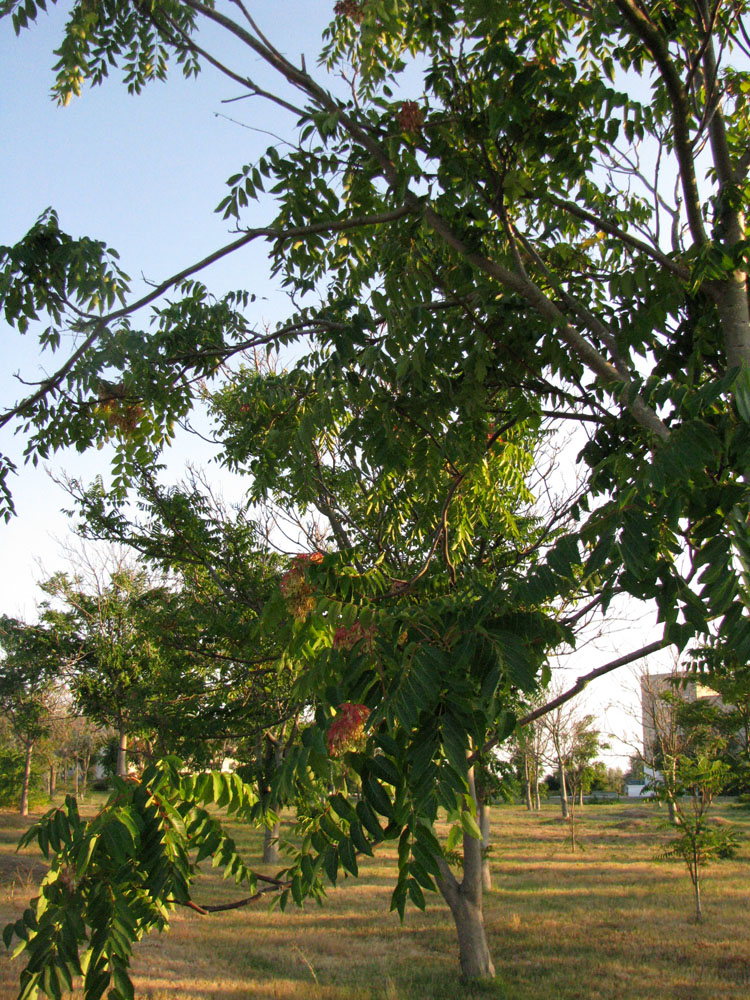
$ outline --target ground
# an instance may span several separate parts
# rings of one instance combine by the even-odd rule
[[[750,887],[750,812],[723,801],[716,809],[720,821],[738,823],[747,838],[737,859],[709,867],[704,888],[705,922],[693,923],[691,885],[684,865],[657,861],[658,849],[669,833],[661,828],[662,813],[652,804],[621,802],[578,809],[580,850],[570,853],[567,828],[550,802],[536,815],[519,806],[496,806],[492,815],[494,889],[486,896],[485,911],[488,937],[498,975],[495,983],[476,994],[513,1000],[652,1000],[745,1000],[750,993],[750,935],[746,932]],[[135,969],[137,1000],[424,1000],[460,997],[455,934],[448,910],[438,898],[429,899],[426,914],[409,909],[403,927],[388,906],[394,879],[395,845],[389,845],[362,866],[362,879],[341,881],[322,909],[313,904],[279,913],[264,906],[205,917],[189,911],[179,911],[169,934],[150,938],[138,948]],[[0,812],[0,924],[20,916],[43,868],[30,850],[16,855],[13,848],[26,823],[10,812]],[[196,892],[197,901],[227,901],[238,896],[236,887],[209,876]],[[0,953],[0,1000],[14,1000],[18,965]],[[260,858],[260,837],[234,828],[251,858]]]

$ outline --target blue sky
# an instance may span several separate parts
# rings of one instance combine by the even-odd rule
[[[185,80],[175,64],[166,84],[153,83],[138,97],[128,95],[116,69],[102,86],[90,89],[63,109],[50,99],[56,48],[69,4],[41,13],[37,24],[16,38],[9,20],[0,21],[0,130],[4,142],[0,165],[0,244],[11,244],[20,239],[46,207],[54,207],[66,232],[100,239],[117,250],[135,289],[144,287],[141,278],[161,280],[231,240],[228,224],[213,210],[225,193],[225,180],[243,164],[254,161],[277,136],[290,133],[294,118],[259,98],[222,103],[239,95],[240,87],[208,66],[196,79]],[[36,594],[34,581],[40,578],[39,559],[50,572],[60,562],[53,536],[63,536],[68,528],[59,511],[66,498],[41,469],[25,467],[13,485],[19,517],[0,528],[5,573],[0,574],[0,612],[32,616]],[[295,60],[304,52],[309,67],[314,65],[332,5],[288,0],[259,0],[252,6],[263,29]],[[218,293],[241,286],[258,294],[258,322],[282,316],[285,299],[269,285],[263,245],[254,245],[204,272],[204,280]],[[14,372],[33,380],[43,372],[33,335],[22,338],[1,324],[2,360],[0,367],[0,399],[4,405],[20,395]],[[107,470],[106,455],[98,453],[82,456],[66,452],[47,464],[87,479]],[[222,55],[237,68],[271,84],[270,71],[250,54],[229,52],[223,42]],[[185,457],[208,463],[210,452],[191,441],[172,457],[177,476]],[[0,431],[0,448],[19,461],[22,441]],[[268,213],[259,207],[247,223],[267,221]]]

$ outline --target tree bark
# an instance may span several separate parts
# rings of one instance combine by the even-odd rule
[[[532,799],[531,780],[528,755],[524,752],[524,782],[526,805],[528,811],[532,811],[533,807]]]
[[[125,778],[127,775],[127,763],[126,761],[128,738],[124,725],[120,724],[118,735],[118,745],[116,769],[118,777]]]
[[[51,801],[55,793],[56,787],[56,767],[54,763],[50,763],[48,774],[48,795]]]
[[[22,786],[19,811],[21,816],[28,816],[29,808],[29,793],[33,744],[29,742],[26,742],[24,776]]]
[[[697,859],[694,859],[694,869],[693,878],[694,892],[696,911],[696,922],[701,923],[703,918],[700,888],[700,874]]]
[[[267,827],[264,830],[263,861],[266,864],[275,864],[279,862],[278,840],[280,829],[280,825],[278,821],[271,828]]]
[[[264,834],[263,862],[269,864],[277,864],[280,859],[278,847],[278,841],[280,830],[280,825],[277,821],[271,828],[265,827]],[[282,745],[280,740],[272,741],[266,736],[267,748],[264,757],[267,771],[270,764],[274,772],[280,767],[282,758]],[[262,775],[263,792],[267,794],[270,790],[269,774]]]
[[[81,781],[80,796],[82,800],[85,798],[87,792],[88,776],[91,764],[91,751],[86,749],[81,761]]]
[[[483,920],[482,841],[465,833],[463,839],[463,881],[459,883],[445,860],[438,861],[442,876],[437,882],[439,890],[450,908],[455,924],[458,938],[460,975],[464,982],[495,978],[495,969],[488,948]],[[470,790],[476,801],[476,795],[472,771],[468,774]]]

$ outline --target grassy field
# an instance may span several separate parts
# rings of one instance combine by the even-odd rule
[[[493,811],[493,889],[486,897],[485,918],[498,977],[495,984],[476,990],[475,995],[520,1000],[652,1000],[747,1000],[750,990],[750,839],[735,860],[710,867],[705,884],[705,921],[699,926],[692,921],[691,885],[684,866],[653,860],[666,835],[659,825],[660,812],[648,804],[589,805],[579,811],[581,851],[570,854],[566,829],[552,804],[536,815],[508,805]],[[281,914],[263,907],[205,917],[186,910],[177,914],[171,931],[141,943],[134,968],[137,1000],[324,1000],[425,1000],[458,997],[464,992],[457,980],[457,949],[451,917],[439,898],[432,899],[425,914],[408,910],[404,926],[388,910],[395,861],[393,850],[381,849],[374,860],[362,865],[363,878],[341,882],[322,909],[313,904]],[[21,913],[43,868],[32,852],[13,853],[24,823],[12,813],[0,812],[0,921],[3,925]],[[230,901],[238,890],[207,875],[195,894],[198,902]],[[19,967],[4,954],[0,959],[0,999],[13,1000]],[[750,838],[750,813],[721,804],[716,815],[739,825]],[[251,858],[259,856],[260,842],[254,834],[234,829]]]

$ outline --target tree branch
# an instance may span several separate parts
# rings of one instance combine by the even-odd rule
[[[590,682],[634,661],[672,645],[672,641],[663,638],[634,651],[593,670],[587,674],[578,677],[575,684],[557,697],[517,720],[517,727],[524,727],[539,718],[553,711],[582,692]],[[493,737],[485,743],[479,751],[474,753],[470,759],[475,759],[479,754],[483,754],[497,746],[501,740],[497,737]]]
[[[708,242],[703,222],[700,199],[695,171],[695,165],[690,135],[690,109],[685,89],[670,56],[666,41],[643,9],[633,0],[614,0],[615,5],[651,55],[661,75],[671,102],[675,149],[678,162],[688,221],[694,242],[700,247]]]

